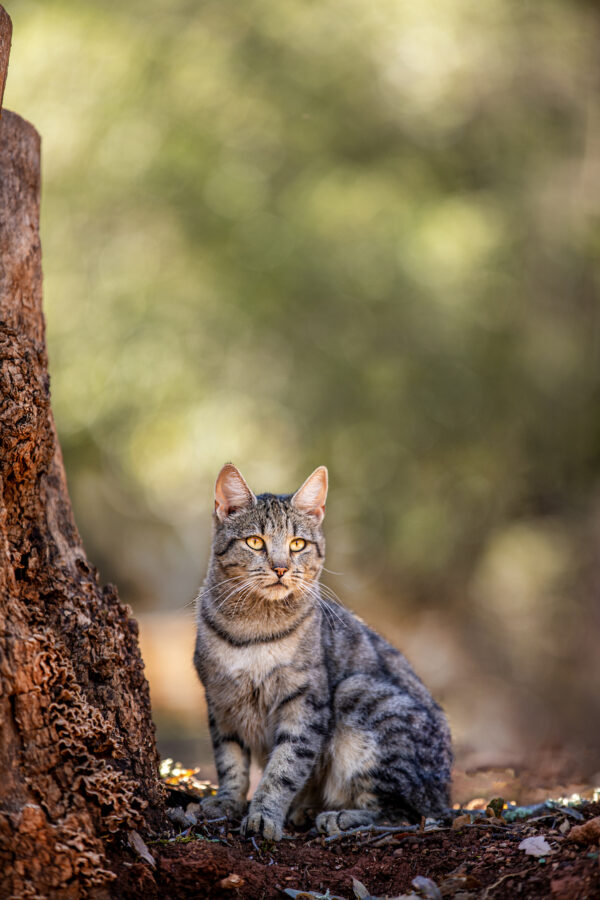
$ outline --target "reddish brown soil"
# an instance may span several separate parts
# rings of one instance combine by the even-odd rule
[[[326,844],[310,833],[274,844],[256,840],[254,844],[229,833],[214,831],[215,838],[149,845],[157,868],[139,860],[131,850],[125,850],[114,860],[117,877],[113,895],[121,900],[168,898],[172,900],[228,897],[282,900],[285,888],[334,894],[353,900],[352,877],[359,879],[375,897],[391,897],[410,892],[412,879],[418,875],[430,877],[438,886],[444,898],[455,897],[459,900],[497,900],[501,898],[549,898],[553,900],[589,900],[600,897],[600,863],[597,846],[579,846],[558,830],[561,823],[577,824],[560,811],[545,818],[500,826],[475,824],[457,831],[452,829],[422,834],[393,835],[384,847],[372,847],[373,836],[354,836]],[[517,848],[522,838],[543,833],[554,852],[539,860]],[[600,802],[583,807],[585,819],[600,815]],[[234,874],[243,880],[234,885],[223,880]]]

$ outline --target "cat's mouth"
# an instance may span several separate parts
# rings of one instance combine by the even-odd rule
[[[264,586],[270,589],[275,589],[280,588],[289,593],[290,587],[283,582],[283,581],[279,579]]]

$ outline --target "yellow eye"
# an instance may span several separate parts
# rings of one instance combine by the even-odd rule
[[[252,536],[245,539],[248,546],[255,550],[260,550],[264,548],[265,544],[263,539],[257,536]]]
[[[290,549],[294,552],[298,552],[302,550],[306,547],[306,540],[299,538],[294,538],[290,543]]]

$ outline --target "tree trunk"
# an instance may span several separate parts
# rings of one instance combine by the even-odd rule
[[[39,229],[40,138],[32,126],[12,113],[3,112],[0,123],[0,773],[0,898],[109,896],[112,873],[107,869],[106,846],[132,829],[150,828],[162,818],[163,799],[148,690],[137,640],[138,628],[128,608],[121,605],[113,586],[100,588],[94,568],[88,563],[72,515],[60,450],[51,412],[42,308],[42,280]],[[10,44],[10,20],[0,6],[0,85],[2,89]]]

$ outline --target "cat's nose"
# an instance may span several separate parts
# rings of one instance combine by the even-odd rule
[[[283,577],[284,574],[288,571],[287,567],[273,567],[273,569],[279,578]]]

